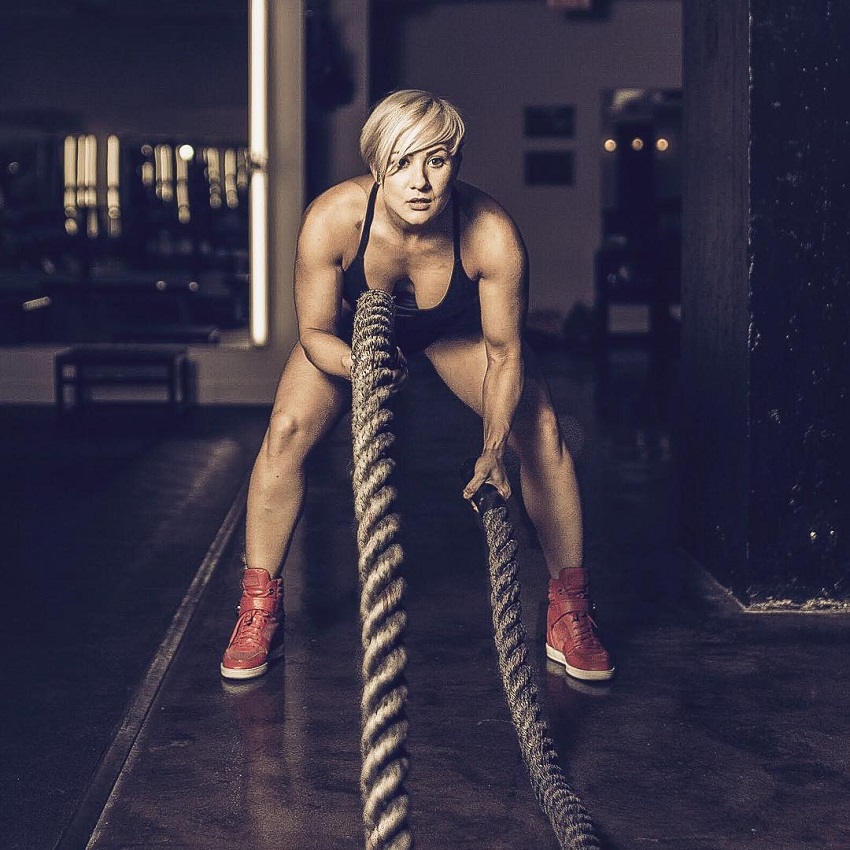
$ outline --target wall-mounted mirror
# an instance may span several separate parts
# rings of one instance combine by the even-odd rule
[[[34,0],[25,4],[4,4],[0,14],[0,252],[0,344],[91,342],[172,342],[249,344],[249,182],[248,126],[249,0],[214,0],[199,5],[184,0],[77,0]]]

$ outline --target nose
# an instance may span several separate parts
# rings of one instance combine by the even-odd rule
[[[409,172],[410,176],[410,188],[422,191],[427,190],[430,186],[424,162],[412,164]]]

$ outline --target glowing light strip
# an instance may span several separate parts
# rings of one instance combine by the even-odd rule
[[[268,180],[266,165],[268,156],[267,107],[267,84],[268,62],[267,56],[268,0],[250,0],[249,71],[249,144],[251,171],[249,198],[249,216],[250,328],[251,342],[258,347],[269,343],[269,324],[268,200]]]
[[[226,203],[229,208],[234,208],[238,206],[238,199],[236,179],[237,174],[236,155],[236,150],[229,148],[224,151],[224,182]]]
[[[85,162],[84,166],[85,174],[85,192],[86,206],[90,208],[97,208],[97,139],[95,135],[90,134],[85,137]]]
[[[265,212],[267,208],[268,198],[266,174],[254,171],[251,178],[250,187],[251,209],[255,212],[249,217],[250,240],[250,333],[252,343],[257,346],[266,346],[269,342],[268,289],[268,261]]]
[[[66,231],[72,235],[76,233],[77,227],[76,221],[77,215],[77,141],[75,137],[70,135],[65,137],[64,148],[64,210],[66,219],[65,224]]]
[[[180,223],[185,224],[189,223],[191,219],[190,202],[188,187],[188,160],[185,155],[183,146],[177,150],[177,155],[175,159],[176,196],[178,209],[178,219]]]
[[[107,226],[109,236],[114,238],[120,235],[121,231],[120,186],[120,142],[118,136],[110,135],[107,139]]]
[[[86,137],[80,134],[77,138],[76,177],[76,206],[83,209],[86,205],[86,194],[85,190],[86,182],[86,174],[85,170],[86,156]]]
[[[85,137],[85,163],[84,167],[85,175],[85,204],[87,208],[87,235],[93,239],[97,238],[99,233],[97,186],[97,139],[95,135],[90,134]]]

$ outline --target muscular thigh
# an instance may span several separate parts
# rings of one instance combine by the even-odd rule
[[[483,384],[487,366],[486,350],[483,337],[456,339],[441,339],[424,352],[441,378],[457,397],[482,416]],[[523,435],[540,420],[541,415],[553,410],[549,390],[534,353],[524,344],[523,353],[525,368],[523,393],[515,415],[512,436]]]
[[[296,432],[310,447],[319,441],[334,425],[350,404],[350,385],[346,381],[330,377],[314,366],[307,358],[301,345],[297,343],[290,354],[282,373],[275,395],[271,419],[270,433],[273,437],[275,430]]]

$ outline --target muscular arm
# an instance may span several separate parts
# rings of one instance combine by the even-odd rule
[[[468,499],[485,480],[494,485],[505,499],[511,494],[503,463],[503,456],[513,417],[522,394],[524,370],[521,335],[527,309],[528,267],[526,251],[518,232],[507,216],[487,213],[479,237],[482,241],[479,287],[482,325],[487,361],[482,393],[483,425],[483,447],[472,478],[463,492]]]
[[[342,247],[344,240],[339,212],[342,198],[326,195],[316,200],[306,211],[299,235],[295,263],[295,300],[300,342],[310,362],[325,374],[348,379],[350,366],[350,347],[337,336],[342,300]]]

